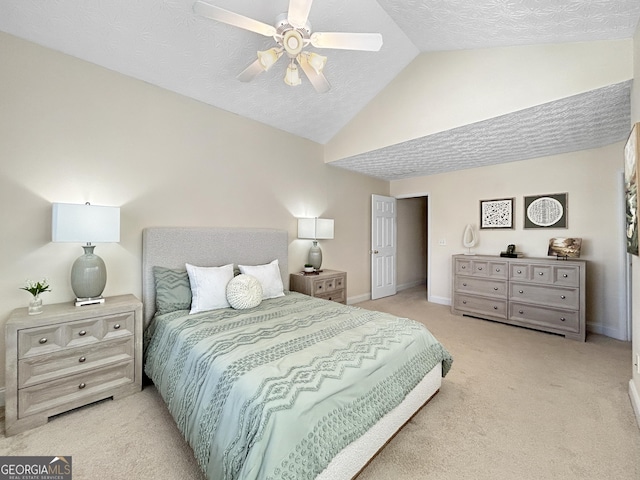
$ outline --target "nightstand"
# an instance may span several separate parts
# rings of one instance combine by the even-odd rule
[[[29,316],[26,308],[15,309],[6,323],[6,392],[5,431],[8,436],[45,424],[51,416],[110,397],[115,399],[140,391],[142,384],[142,304],[134,295],[107,297],[104,304],[75,307],[73,302],[45,305],[42,315]]]
[[[290,274],[290,290],[305,294],[310,296],[324,299],[346,304],[347,294],[346,272],[324,269],[323,271],[315,273],[306,274],[302,272]]]

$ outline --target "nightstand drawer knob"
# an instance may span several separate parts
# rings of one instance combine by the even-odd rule
[[[498,307],[496,306],[492,307],[495,309],[493,310],[498,310]]]
[[[523,314],[524,313],[523,310],[519,310],[519,314]]]
[[[566,318],[565,317],[561,317],[560,320],[564,322],[565,320],[566,322]]]
[[[500,289],[498,287],[494,287],[494,291],[498,291]]]
[[[564,279],[565,278],[568,278],[568,275],[567,274],[563,274]]]
[[[519,290],[519,293],[522,294],[523,294],[523,290]]]
[[[120,327],[120,324],[115,324],[114,327],[115,330],[120,329],[121,325]]]
[[[545,274],[543,272],[539,272],[539,275],[542,276]]]
[[[80,383],[78,387],[80,389],[84,389],[86,386],[87,385],[83,382],[84,383]]]
[[[523,272],[521,270],[517,270],[517,273],[520,274]]]
[[[48,340],[46,339],[48,338],[41,338],[39,341],[40,344],[46,344]]]
[[[84,363],[86,361],[86,357],[83,356],[79,358],[79,362],[82,363]]]
[[[559,296],[562,298],[560,299],[564,299],[562,300],[566,299],[566,296],[564,295]]]
[[[501,271],[500,268],[496,268],[496,272],[500,272]]]
[[[85,336],[87,332],[85,330],[81,330],[79,333],[79,336]]]

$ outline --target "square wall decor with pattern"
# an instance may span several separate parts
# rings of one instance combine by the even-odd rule
[[[504,198],[506,199],[484,200],[480,200],[480,229],[514,229],[514,217],[513,213],[514,205],[514,198]]]
[[[524,196],[524,229],[545,228],[567,228],[567,193],[552,194],[529,196]]]

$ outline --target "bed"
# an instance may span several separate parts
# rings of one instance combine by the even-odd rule
[[[355,477],[408,420],[436,394],[453,361],[447,351],[419,322],[306,296],[288,290],[288,236],[287,231],[263,229],[158,227],[143,230],[143,267],[142,278],[145,327],[145,372],[155,385],[180,429],[194,451],[195,457],[208,479],[347,479]],[[282,294],[261,300],[254,308],[219,308],[191,313],[185,303],[166,309],[166,285],[158,283],[158,271],[179,272],[187,264],[201,267],[238,266],[264,266],[276,263],[279,270]]]

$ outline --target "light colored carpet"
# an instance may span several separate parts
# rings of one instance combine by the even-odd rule
[[[416,479],[461,480],[581,479],[640,480],[640,434],[627,393],[631,364],[631,344],[589,334],[584,344],[557,336],[465,317],[451,316],[448,307],[427,303],[424,287],[416,287],[392,297],[360,304],[364,308],[386,311],[423,322],[452,353],[454,364],[439,393],[363,471],[358,480]],[[203,479],[192,453],[180,434],[155,389],[149,385],[140,393],[115,402],[109,400],[56,417],[45,426],[8,438],[0,438],[0,455],[69,455],[73,457],[73,480],[126,479]]]

